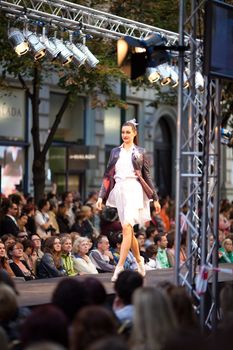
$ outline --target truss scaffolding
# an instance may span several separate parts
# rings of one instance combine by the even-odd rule
[[[205,90],[201,93],[195,86],[195,76],[197,71],[202,71],[203,47],[203,33],[199,33],[197,39],[197,31],[204,8],[205,1],[191,0],[180,0],[179,33],[175,33],[155,27],[76,4],[61,0],[0,0],[0,10],[4,11],[9,19],[39,21],[45,25],[61,27],[71,31],[82,30],[98,36],[114,39],[127,35],[133,37],[142,39],[152,32],[157,32],[166,37],[168,45],[173,45],[179,41],[180,47],[190,43],[189,61],[190,75],[190,90],[184,90],[182,86],[184,67],[187,63],[185,55],[180,51],[179,56],[179,85],[178,102],[176,164],[177,171],[176,188],[176,261],[179,262],[179,254],[181,241],[184,235],[184,228],[187,233],[187,257],[185,262],[181,265],[177,263],[175,270],[177,284],[185,285],[194,297],[202,326],[215,327],[217,316],[217,304],[216,300],[217,282],[217,273],[213,274],[212,281],[211,300],[210,304],[206,304],[206,297],[197,295],[194,288],[197,269],[200,264],[217,267],[218,261],[217,257],[218,241],[218,221],[220,150],[220,89],[218,81],[210,81],[205,77]],[[209,239],[212,234],[214,238],[213,246],[209,248]]]

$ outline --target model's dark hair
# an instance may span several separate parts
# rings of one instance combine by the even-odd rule
[[[130,126],[136,134],[133,141],[135,145],[138,145],[139,144],[138,139],[138,134],[136,126],[131,122],[130,121],[126,121],[122,126],[122,127],[126,126]]]

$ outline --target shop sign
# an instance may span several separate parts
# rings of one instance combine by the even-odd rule
[[[69,164],[68,166],[69,170],[73,171],[77,170],[96,169],[98,168],[98,147],[96,146],[90,146],[78,145],[80,146],[75,146],[70,148],[69,151],[69,159],[68,157]]]

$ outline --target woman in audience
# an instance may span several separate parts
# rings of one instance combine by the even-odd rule
[[[16,242],[16,237],[11,234],[4,234],[1,238],[1,240],[5,246],[5,247],[7,251],[8,246],[12,245],[13,244]]]
[[[73,254],[74,268],[77,273],[82,274],[97,274],[98,272],[95,266],[92,262],[87,254],[88,254],[90,245],[89,240],[87,237],[78,237],[80,238],[76,239],[73,245]]]
[[[168,297],[161,290],[150,287],[146,287],[144,288],[140,288],[135,291],[133,299],[133,303],[135,308],[131,341],[132,343],[132,349],[149,350],[161,350],[163,347],[168,336],[177,330],[177,321],[172,306]]]
[[[26,281],[35,279],[35,276],[33,272],[27,264],[25,260],[23,258],[24,254],[23,249],[23,245],[19,242],[15,242],[15,243],[9,246],[8,245],[7,251],[8,257],[11,259],[9,264],[12,270],[16,277],[23,277]]]
[[[26,225],[28,221],[28,217],[26,213],[25,212],[21,212],[20,216],[18,217],[17,222],[19,229],[20,232],[25,232],[26,234],[27,230]]]
[[[2,269],[6,270],[9,275],[9,276],[14,277],[14,274],[12,270],[9,265],[8,259],[6,254],[6,250],[4,245],[2,241],[0,241],[0,269]]]
[[[63,266],[68,276],[73,276],[77,275],[77,273],[74,269],[74,265],[72,255],[71,257],[72,245],[72,241],[70,237],[70,235],[65,235],[61,237],[61,239],[62,255],[61,255]]]
[[[69,224],[69,220],[67,214],[67,209],[64,203],[60,203],[58,206],[56,220],[59,227],[59,232],[62,233],[69,233],[70,231]]]
[[[114,318],[111,312],[105,308],[100,306],[87,306],[80,311],[77,315],[74,321],[72,326],[71,341],[71,350],[85,350],[93,343],[97,340],[106,338],[108,336],[112,336],[117,335],[117,326]]]
[[[27,239],[22,242],[22,243],[24,251],[23,257],[29,267],[34,273],[35,275],[36,267],[37,255],[34,247],[34,243],[29,239]]]
[[[37,266],[37,274],[38,278],[42,278],[61,277],[66,275],[66,271],[63,268],[61,256],[61,243],[59,238],[55,236],[53,236],[46,239],[44,247],[44,254]]]
[[[233,263],[233,244],[231,239],[230,238],[226,238],[222,243],[222,246],[219,250],[219,262],[222,263]]]

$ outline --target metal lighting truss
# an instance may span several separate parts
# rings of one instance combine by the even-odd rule
[[[180,47],[190,43],[190,52],[185,55],[180,51],[179,56],[179,77],[178,100],[177,135],[177,155],[176,164],[177,168],[176,191],[176,261],[179,262],[180,244],[182,233],[181,219],[187,230],[187,244],[188,248],[186,261],[182,265],[176,264],[175,273],[177,284],[185,285],[195,298],[197,311],[200,315],[202,326],[206,325],[210,327],[216,325],[216,298],[217,280],[216,274],[213,275],[212,284],[211,302],[208,306],[204,297],[196,294],[194,287],[197,265],[217,266],[218,230],[219,174],[219,150],[220,146],[219,119],[219,100],[220,90],[217,82],[209,81],[206,77],[204,90],[202,94],[195,85],[197,71],[202,71],[203,44],[196,36],[198,14],[203,11],[204,1],[199,0],[180,1],[180,9],[179,34],[148,25],[76,4],[61,0],[50,1],[46,0],[0,0],[0,10],[4,11],[8,17],[14,20],[30,21],[37,21],[47,26],[52,26],[63,28],[72,31],[82,30],[95,35],[115,39],[125,36],[129,36],[142,39],[152,32],[158,32],[166,38],[168,46],[176,44],[178,39]],[[183,73],[186,65],[189,65],[190,86],[189,90],[183,90],[183,84],[184,78]],[[207,237],[211,232],[214,237],[214,244],[209,250]],[[183,11],[187,4],[190,9],[190,13]],[[186,206],[187,212],[183,213],[182,208]]]
[[[38,21],[50,25],[52,24],[56,26],[61,27],[75,31],[79,29],[83,29],[90,33],[100,36],[116,39],[123,36],[129,36],[137,38],[143,38],[152,32],[159,32],[167,38],[169,44],[174,44],[178,37],[178,34],[173,32],[124,18],[104,12],[66,1],[62,0],[0,0],[0,8],[7,13],[12,15],[14,17],[25,19],[26,17],[31,20]]]
[[[183,85],[179,84],[177,127],[177,150],[176,207],[176,262],[180,261],[180,244],[184,229],[187,231],[187,254],[186,261],[181,265],[177,262],[175,270],[177,284],[185,285],[195,299],[196,309],[199,315],[202,327],[215,328],[217,318],[217,302],[216,298],[217,284],[217,272],[213,272],[208,289],[209,294],[208,303],[206,294],[199,296],[195,290],[195,278],[199,267],[206,265],[210,268],[218,266],[217,252],[218,246],[218,211],[219,207],[220,143],[220,90],[218,81],[210,81],[205,76],[205,88],[203,92],[199,92],[196,83],[196,71],[202,71],[203,41],[199,41],[196,37],[198,14],[203,13],[204,1],[184,1],[180,1],[179,45],[183,45],[184,35],[188,35],[186,29],[189,28],[190,47],[190,90],[181,90]],[[185,65],[185,58],[180,53],[179,62],[180,81],[182,81],[182,72]],[[213,234],[213,246],[209,246],[209,236]],[[186,5],[190,5],[190,13],[188,13]]]

